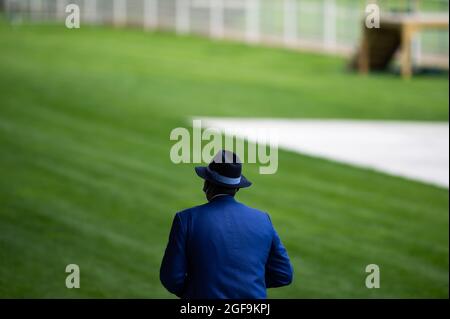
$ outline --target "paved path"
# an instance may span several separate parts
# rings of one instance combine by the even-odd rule
[[[300,153],[321,157],[362,167],[371,168],[379,171],[445,187],[449,187],[449,122],[429,122],[381,121],[346,120],[305,120],[271,119],[208,118],[201,118],[203,127],[214,127],[223,130],[240,137],[246,137],[253,142],[257,140],[258,130],[271,130],[277,132],[279,147]]]

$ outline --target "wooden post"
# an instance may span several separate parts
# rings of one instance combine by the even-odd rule
[[[369,31],[365,28],[364,24],[362,34],[362,38],[360,52],[357,58],[358,69],[359,73],[363,74],[367,74],[369,71],[370,60],[369,51],[369,46],[368,33]]]
[[[411,57],[411,43],[412,31],[411,27],[407,24],[402,25],[401,36],[401,74],[403,78],[408,79],[410,78],[412,74]]]

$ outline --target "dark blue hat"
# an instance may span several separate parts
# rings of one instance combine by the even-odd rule
[[[195,167],[195,170],[198,176],[212,183],[223,187],[232,188],[242,188],[249,187],[252,183],[245,178],[242,174],[242,165],[239,158],[235,153],[226,150],[222,150],[216,154],[216,155],[208,166],[204,167],[203,166]]]

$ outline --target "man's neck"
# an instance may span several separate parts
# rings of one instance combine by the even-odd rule
[[[232,196],[229,194],[216,194],[214,195],[208,200],[211,201],[216,198],[218,197],[227,196]]]

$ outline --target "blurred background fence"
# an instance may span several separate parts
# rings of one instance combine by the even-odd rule
[[[220,39],[230,39],[252,43],[257,43],[344,55],[352,54],[357,46],[361,31],[367,1],[361,0],[0,0],[3,8],[9,18],[16,23],[23,21],[65,21],[65,6],[71,2],[80,6],[82,24],[111,24],[117,26],[129,26],[142,27],[148,30],[164,30],[173,31],[179,34],[197,34]],[[419,33],[413,43],[414,61],[417,65],[437,64],[448,68],[448,30],[429,30]],[[448,14],[449,7],[448,0],[386,0],[377,2],[383,12],[404,12],[419,13],[428,12]]]

